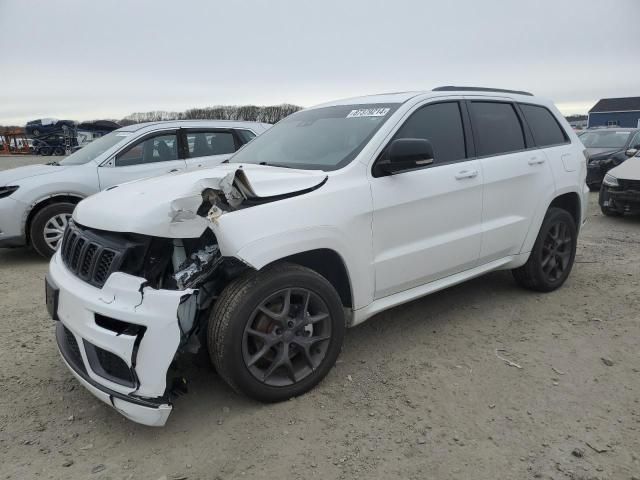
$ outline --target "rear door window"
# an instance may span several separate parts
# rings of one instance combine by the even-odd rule
[[[233,153],[236,151],[236,144],[233,133],[228,131],[187,131],[185,135],[187,151],[187,158],[192,158]]]
[[[525,141],[522,126],[514,107],[511,103],[499,102],[471,101],[469,105],[469,111],[471,116],[477,155],[482,156],[498,155],[525,149]]]
[[[566,134],[550,111],[544,107],[526,104],[520,104],[520,107],[533,136],[535,144],[539,147],[544,147],[554,145],[562,144],[568,141]]]

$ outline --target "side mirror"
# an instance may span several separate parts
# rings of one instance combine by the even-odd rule
[[[637,146],[636,147],[628,149],[625,151],[625,155],[628,157],[632,157],[636,155],[637,154],[639,150],[636,148]]]
[[[388,154],[388,160],[384,162],[380,165],[384,173],[391,174],[407,170],[424,167],[433,163],[434,159],[433,148],[430,142],[426,139],[406,138],[393,140],[389,147]]]

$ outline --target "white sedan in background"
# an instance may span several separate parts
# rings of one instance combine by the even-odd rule
[[[84,198],[115,185],[137,179],[199,168],[206,168],[218,165],[251,139],[267,130],[271,125],[263,123],[234,121],[168,121],[133,125],[116,130],[93,142],[59,162],[27,166],[0,172],[0,247],[13,247],[30,245],[41,255],[49,257],[55,252],[75,205]]]

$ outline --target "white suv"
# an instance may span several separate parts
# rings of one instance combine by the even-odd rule
[[[91,143],[63,160],[45,165],[30,165],[0,172],[0,247],[13,247],[30,245],[43,256],[50,257],[58,246],[75,205],[81,200],[99,191],[130,180],[193,169],[211,167],[219,164],[251,139],[272,125],[262,123],[229,121],[172,121],[139,124],[119,129]]]
[[[561,287],[573,266],[579,228],[586,217],[587,197],[585,148],[552,104],[522,92],[491,89],[443,87],[431,91],[370,96],[328,103],[293,114],[244,147],[228,161],[215,168],[128,183],[93,196],[78,205],[59,251],[52,259],[46,287],[49,312],[57,321],[57,341],[64,361],[81,383],[97,396],[129,418],[148,425],[163,425],[172,407],[172,390],[168,370],[177,353],[205,346],[218,373],[233,389],[265,402],[280,401],[307,392],[327,374],[339,355],[346,327],[356,325],[379,312],[493,270],[511,269],[518,284],[541,292]]]

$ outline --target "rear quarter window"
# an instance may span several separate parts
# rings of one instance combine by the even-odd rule
[[[525,141],[521,123],[513,105],[506,102],[472,101],[469,106],[478,156],[498,155],[525,149]]]
[[[554,116],[547,108],[540,106],[525,104],[519,104],[527,123],[531,130],[536,146],[543,147],[562,144],[568,142],[568,137]]]

